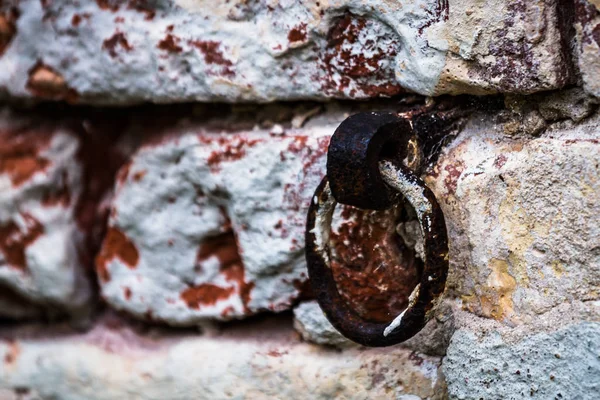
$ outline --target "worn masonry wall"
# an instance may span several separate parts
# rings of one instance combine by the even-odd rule
[[[457,0],[358,1],[352,0],[125,1],[0,0],[0,399],[473,399],[597,399],[600,392],[600,69],[600,3],[590,0],[487,1]],[[365,349],[345,339],[328,323],[311,294],[304,257],[304,232],[307,207],[324,173],[329,140],[336,127],[353,112],[384,110],[423,117],[415,127],[433,150],[421,176],[439,201],[447,222],[450,267],[446,290],[434,318],[414,339],[388,349]],[[339,205],[331,228],[332,268],[342,295],[364,318],[389,322],[404,310],[417,280],[422,241],[411,208],[403,204],[378,213]]]

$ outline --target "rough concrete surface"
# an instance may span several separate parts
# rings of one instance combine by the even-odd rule
[[[82,334],[63,329],[31,326],[0,332],[0,399],[24,399],[153,399],[332,399],[441,398],[438,387],[443,383],[438,375],[439,357],[420,356],[404,349],[357,349],[341,352],[323,347],[299,342],[296,338],[289,319],[253,322],[208,335],[201,335],[196,332],[179,333],[136,327],[115,318],[108,317],[98,321],[93,330]]]
[[[488,120],[475,118],[444,152],[425,180],[440,199],[446,219],[450,240],[450,268],[447,286],[449,296],[460,296],[466,308],[478,315],[498,320],[510,325],[529,323],[539,315],[564,302],[597,300],[600,295],[600,225],[599,221],[600,209],[600,135],[597,116],[573,127],[570,123],[556,124],[538,137],[505,135],[501,125]]]
[[[428,95],[503,92],[530,93],[559,88],[575,80],[572,68],[569,32],[560,0],[488,1],[483,8],[477,0],[414,0],[398,2],[353,0],[307,1],[290,0],[248,1],[244,0],[228,1],[174,0],[166,1],[3,1],[0,10],[0,93],[9,98],[64,100],[74,103],[127,104],[149,101],[159,103],[194,101],[265,101],[294,99],[361,98],[392,95],[407,91]]]
[[[479,336],[474,333],[459,329],[453,336],[444,361],[443,370],[447,380],[449,395],[451,399],[518,399],[522,398],[539,399],[573,399],[590,400],[597,399],[600,392],[600,323],[584,322],[550,333],[531,334],[525,339],[516,343],[505,343],[497,332],[489,332]]]

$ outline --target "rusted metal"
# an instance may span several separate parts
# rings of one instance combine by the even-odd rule
[[[334,132],[328,154],[327,175],[317,189],[309,208],[306,233],[306,258],[313,292],[326,316],[336,329],[348,338],[362,345],[377,347],[393,345],[407,340],[423,328],[432,315],[437,301],[444,290],[448,267],[448,243],[444,217],[434,195],[414,172],[403,164],[402,160],[409,161],[411,148],[416,152],[415,135],[409,120],[394,113],[362,113],[350,117]],[[365,320],[340,295],[330,264],[331,258],[329,243],[332,218],[337,202],[372,209],[384,209],[403,198],[413,206],[420,224],[424,240],[424,265],[419,282],[410,295],[408,307],[397,318],[387,322],[377,322]]]
[[[331,139],[328,151],[327,164],[327,175],[330,179],[331,191],[338,202],[364,209],[379,210],[389,208],[393,201],[393,191],[385,185],[379,173],[378,162],[383,158],[389,158],[399,161],[405,157],[406,143],[403,147],[401,142],[412,130],[408,121],[391,112],[367,112],[353,115],[344,120],[335,132]]]

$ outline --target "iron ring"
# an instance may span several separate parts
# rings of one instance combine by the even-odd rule
[[[326,317],[339,332],[349,339],[364,346],[377,347],[389,346],[400,343],[410,338],[420,331],[430,319],[444,289],[448,271],[448,242],[444,217],[441,209],[432,191],[409,169],[401,164],[382,160],[378,165],[381,177],[387,186],[397,193],[396,197],[403,196],[415,209],[424,238],[424,266],[420,280],[410,295],[408,307],[392,321],[385,323],[369,321],[362,318],[340,295],[330,265],[329,238],[332,218],[337,202],[334,197],[327,177],[323,178],[314,195],[309,208],[305,235],[308,272],[313,292]]]

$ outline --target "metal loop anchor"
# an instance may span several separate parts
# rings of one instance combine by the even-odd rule
[[[358,153],[352,151],[351,143],[336,147],[345,149],[333,161],[329,158],[332,150],[332,144],[329,149],[327,174],[316,190],[309,208],[306,229],[306,257],[312,289],[322,310],[335,328],[347,338],[364,346],[379,347],[394,345],[409,339],[421,330],[433,315],[433,311],[440,296],[444,291],[448,268],[448,243],[444,216],[434,195],[421,179],[399,161],[381,160],[381,151],[390,135],[397,134],[393,139],[395,144],[408,141],[406,133],[389,127],[407,126],[395,122],[386,117],[386,122],[377,129],[370,129],[366,139],[353,134],[345,137],[360,141],[362,147]],[[355,192],[350,198],[366,200],[363,204],[373,199],[374,210],[386,203],[390,206],[402,196],[414,207],[424,237],[424,266],[419,282],[410,295],[408,307],[392,321],[383,323],[365,320],[346,302],[339,292],[330,264],[330,250],[329,239],[333,214],[338,201],[345,204],[332,188],[347,185],[347,183],[337,181],[345,175],[335,174],[330,177],[330,168],[333,162],[335,172],[347,167],[361,165],[370,171],[350,170],[358,180],[378,177],[375,185],[366,184],[359,189],[368,193]],[[387,131],[381,138],[377,132],[383,125]],[[369,150],[369,140],[375,140],[374,149]],[[332,138],[335,147],[337,139],[338,129]],[[385,191],[378,186],[378,182],[385,186]],[[349,158],[351,162],[345,162],[344,157]],[[377,175],[372,174],[375,165]],[[385,200],[379,202],[377,195]],[[353,115],[348,120],[359,118]],[[378,160],[373,164],[373,157]]]

